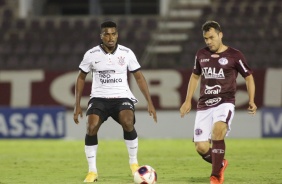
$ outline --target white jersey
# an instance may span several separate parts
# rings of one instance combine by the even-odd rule
[[[106,53],[104,49],[99,45],[91,49],[86,52],[82,61],[79,66],[79,67],[83,72],[87,73],[91,72],[93,80],[92,81],[92,86],[90,98],[96,97],[103,98],[127,98],[131,99],[135,103],[137,103],[137,100],[132,93],[130,89],[128,84],[127,73],[129,71],[131,72],[136,71],[141,68],[134,53],[128,48],[118,44],[115,51],[112,53]]]

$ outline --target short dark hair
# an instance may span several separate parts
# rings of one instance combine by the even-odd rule
[[[202,31],[206,32],[210,30],[212,28],[214,28],[216,31],[221,32],[222,32],[221,28],[218,22],[214,21],[206,21],[202,26]]]
[[[115,22],[111,21],[106,21],[102,23],[101,26],[101,30],[104,28],[117,28],[117,24]]]

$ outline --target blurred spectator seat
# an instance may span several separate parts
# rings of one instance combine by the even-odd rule
[[[15,46],[14,50],[13,48],[14,54],[19,55],[23,55],[27,54],[28,44],[27,42],[18,42]]]
[[[2,19],[7,20],[11,20],[13,17],[14,16],[13,13],[12,9],[8,8],[5,8],[3,11],[3,15]]]
[[[59,30],[61,31],[65,31],[66,32],[70,30],[71,30],[71,28],[70,21],[66,19],[64,19],[60,21]]]
[[[120,18],[117,22],[119,28],[121,29],[125,29],[130,26],[129,25],[129,24],[127,19],[125,18]]]
[[[6,1],[4,0],[0,0],[0,7],[2,7],[6,5]]]
[[[143,27],[143,23],[142,20],[144,19],[142,19],[138,17],[139,18],[133,18],[132,22],[131,23],[131,28],[135,29],[138,28]]]
[[[12,55],[8,57],[6,63],[7,70],[8,69],[19,69],[20,67],[20,62],[18,56],[14,55]]]
[[[65,54],[72,53],[72,51],[71,47],[69,43],[64,42],[60,44],[59,44],[57,53],[60,54]]]
[[[152,30],[156,29],[158,25],[158,23],[156,19],[152,18],[148,18],[146,21],[146,25],[147,29]],[[147,30],[145,30],[148,32],[151,32]]]
[[[249,18],[254,16],[255,15],[255,11],[253,6],[252,5],[248,5],[244,8],[242,16],[243,17]]]
[[[84,42],[77,42],[71,47],[73,47],[73,51],[71,51],[75,54],[83,54],[89,49],[91,48],[86,48],[86,44],[85,46]]]
[[[78,70],[79,65],[83,58],[83,56],[74,55],[70,55],[66,57],[64,62],[65,64],[65,69],[68,70]]]
[[[1,30],[6,32],[8,30],[11,28],[12,24],[10,20],[3,19],[1,22]]]
[[[54,29],[56,29],[54,20],[49,19],[45,21],[44,26],[44,30],[49,32],[50,30],[52,32],[56,30]]]
[[[43,50],[43,53],[48,55],[52,55],[56,53],[57,49],[56,44],[54,42],[50,42],[46,44]]]
[[[16,29],[19,30],[25,30],[26,28],[26,21],[23,19],[17,19],[16,22]]]
[[[41,25],[39,20],[31,20],[30,25],[29,29],[30,27],[30,31],[34,32],[37,31],[41,31],[42,30]]]
[[[47,69],[48,65],[50,64],[50,60],[48,56],[44,55],[39,55],[36,59],[34,63],[35,64],[37,68],[46,69]]]
[[[41,42],[32,42],[29,48],[29,49],[28,53],[34,55],[41,54],[43,50],[43,43]]]
[[[12,43],[7,41],[3,42],[0,42],[0,54],[1,56],[6,55],[10,55],[12,51]]]
[[[23,58],[20,62],[21,68],[30,69],[36,69],[36,67],[35,62],[36,62],[34,57],[32,55],[28,55],[24,57]]]

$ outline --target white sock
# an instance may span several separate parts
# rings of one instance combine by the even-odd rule
[[[98,145],[88,146],[85,145],[85,152],[88,163],[89,168],[89,172],[93,172],[97,173],[96,162],[96,156]]]
[[[129,164],[137,163],[138,164],[137,156],[138,148],[138,136],[136,139],[132,140],[125,140],[125,144],[126,144],[129,156]]]

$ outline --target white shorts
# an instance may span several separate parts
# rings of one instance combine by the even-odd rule
[[[234,104],[230,103],[223,103],[216,107],[211,108],[206,110],[197,111],[195,120],[194,131],[194,142],[208,141],[211,137],[211,133],[213,126],[213,124],[220,121],[225,122],[226,122],[228,126],[228,130],[226,134],[226,137],[231,130],[231,122],[234,116],[235,108]]]

